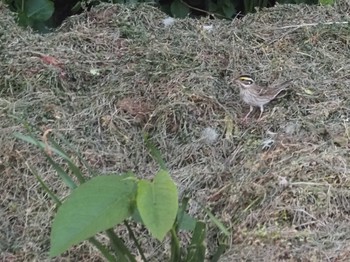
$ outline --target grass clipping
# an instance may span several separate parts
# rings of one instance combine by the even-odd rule
[[[349,6],[340,1],[333,7],[282,5],[247,16],[240,20],[228,21],[183,19],[171,21],[155,7],[144,5],[136,6],[102,5],[84,14],[70,18],[54,33],[42,35],[21,29],[14,23],[12,15],[0,3],[0,60],[0,100],[1,142],[0,162],[1,178],[0,259],[6,261],[48,260],[50,217],[47,212],[54,214],[52,205],[27,167],[32,165],[58,194],[67,195],[67,191],[40,153],[31,146],[15,140],[11,133],[24,130],[16,119],[23,119],[43,131],[51,130],[62,135],[73,144],[91,166],[100,173],[134,172],[141,177],[152,177],[158,168],[149,155],[143,141],[143,133],[147,132],[160,150],[181,193],[207,206],[232,232],[225,261],[298,260],[302,261],[347,260],[350,251],[348,243],[350,202],[349,157],[349,112],[350,98],[348,94],[350,66],[348,15]],[[246,124],[240,121],[250,108],[240,102],[237,88],[231,80],[241,73],[251,73],[261,85],[275,84],[288,79],[295,79],[289,93],[266,106],[262,121],[257,121],[258,113],[253,114]],[[98,252],[89,245],[81,245],[63,255],[69,260],[102,261]],[[159,250],[156,242],[146,242],[149,260],[157,261]],[[208,250],[214,250],[216,229],[209,227]],[[205,219],[203,212],[194,201],[189,213]]]

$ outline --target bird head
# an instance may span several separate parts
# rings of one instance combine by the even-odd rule
[[[254,79],[249,75],[240,75],[239,77],[235,79],[235,82],[239,84],[240,86],[241,87],[245,88],[249,88],[253,86],[255,83]]]

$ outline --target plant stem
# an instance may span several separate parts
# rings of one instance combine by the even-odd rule
[[[124,225],[126,226],[128,231],[131,238],[134,242],[138,250],[140,255],[142,258],[144,262],[147,262],[148,261],[145,256],[143,251],[134,234],[132,230],[127,221],[124,221]]]
[[[133,255],[132,255],[128,249],[124,244],[122,240],[114,233],[113,229],[107,229],[106,232],[110,240],[111,245],[115,252],[118,257],[118,261],[133,262],[137,262]]]
[[[89,239],[89,242],[93,244],[101,253],[109,262],[117,262],[116,258],[109,252],[107,248],[103,246],[100,242],[93,237]]]
[[[174,227],[172,227],[171,231],[170,229],[171,237],[171,257],[170,261],[175,262],[181,261],[180,247],[179,240],[177,236],[176,231]]]

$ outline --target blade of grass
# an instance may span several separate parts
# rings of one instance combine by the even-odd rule
[[[211,220],[221,231],[223,233],[227,236],[231,235],[230,234],[228,230],[214,215],[205,207],[201,205],[204,210],[207,214]]]
[[[36,178],[37,179],[41,186],[44,190],[53,200],[58,206],[62,204],[62,203],[56,195],[56,194],[53,193],[53,191],[51,191],[44,181],[43,181],[34,168],[27,163],[26,164],[29,170]]]
[[[187,256],[185,262],[190,262],[205,261],[205,247],[204,242],[206,235],[206,226],[204,222],[197,222],[194,230],[192,238],[191,243],[188,248]]]
[[[156,148],[151,140],[148,135],[149,134],[144,134],[144,139],[146,146],[150,152],[151,155],[154,159],[159,165],[163,170],[167,170],[165,162],[162,158],[161,155],[160,151]]]
[[[32,136],[27,136],[17,132],[16,131],[13,135],[17,138],[24,141],[39,147],[40,149],[45,150],[43,151],[49,150],[55,153],[61,157],[66,160],[69,160],[69,157],[61,151],[48,145],[43,142],[39,141]]]
[[[80,167],[79,169],[67,155],[67,158],[65,160],[69,166],[70,170],[72,171],[73,175],[77,177],[77,178],[80,183],[84,183],[85,181],[85,179],[82,172],[81,173]],[[57,142],[56,142],[51,138],[49,138],[49,141],[53,144],[53,148],[55,148],[61,152],[63,152],[65,154],[63,149],[59,146]]]
[[[56,148],[49,146],[43,142],[39,141],[34,138],[30,136],[26,136],[19,133],[15,133],[14,136],[19,139],[23,141],[27,142],[36,146],[43,152],[49,162],[61,178],[66,185],[71,189],[73,189],[77,187],[75,183],[68,174],[68,173],[64,171],[62,167],[55,162],[47,152],[47,150],[54,152],[68,162],[68,163],[71,162],[68,156],[60,150]]]
[[[87,169],[90,176],[96,176],[96,172],[94,171],[93,170],[90,166],[82,156],[79,151],[76,150],[67,139],[63,138],[65,137],[55,132],[55,135],[66,145],[71,149],[78,158],[79,160],[84,166]]]
[[[59,166],[49,155],[45,153],[47,159],[52,166],[60,177],[65,184],[72,190],[76,188],[77,186],[75,183],[68,174],[68,173],[63,170],[64,169]]]

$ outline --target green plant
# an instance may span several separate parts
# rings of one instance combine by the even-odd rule
[[[44,142],[38,141],[33,135],[27,136],[16,132],[15,137],[39,147],[62,180],[73,192],[62,202],[44,182],[33,167],[29,167],[31,171],[37,178],[43,188],[48,193],[58,206],[58,211],[54,218],[51,233],[51,241],[50,256],[60,255],[74,245],[87,239],[98,248],[104,257],[109,261],[137,261],[130,250],[125,246],[123,241],[118,237],[113,229],[116,225],[124,224],[128,230],[130,236],[143,260],[148,261],[130,225],[130,221],[142,223],[157,240],[162,241],[166,235],[170,232],[171,247],[170,261],[204,261],[206,249],[204,243],[206,232],[206,226],[204,222],[198,221],[186,214],[188,199],[184,199],[180,206],[178,202],[178,195],[176,186],[165,167],[165,164],[159,152],[153,145],[148,138],[145,138],[146,145],[154,159],[158,162],[161,168],[157,173],[152,181],[137,179],[133,173],[128,173],[116,175],[105,175],[97,176],[86,164],[78,152],[74,152],[87,168],[92,178],[87,180],[82,172],[60,146],[56,141],[50,138]],[[193,231],[191,243],[185,251],[181,246],[178,236],[179,230]],[[75,183],[73,178],[59,165],[52,158],[53,153],[65,160],[71,173],[80,184]],[[110,247],[105,246],[93,236],[104,230],[110,241]],[[211,219],[221,230],[224,234],[228,235],[227,229],[207,211]],[[214,257],[215,262],[224,251],[224,245],[220,245]],[[70,146],[61,136],[60,140]]]
[[[319,3],[322,5],[333,5],[335,2],[335,0],[319,0]]]
[[[134,4],[145,3],[154,4],[167,14],[174,17],[183,18],[190,16],[196,17],[201,16],[207,16],[219,18],[231,19],[238,14],[245,14],[255,12],[256,8],[260,8],[273,6],[276,2],[275,0],[215,0],[195,1],[196,5],[191,4],[194,1],[178,0],[161,1],[159,0],[81,0],[74,0],[74,2],[70,0],[61,0],[59,4],[52,0],[2,0],[9,6],[11,10],[17,13],[19,24],[23,26],[29,26],[41,32],[45,32],[54,27],[59,26],[63,19],[70,15],[80,13],[85,9],[103,2],[122,4]],[[303,3],[308,4],[333,4],[335,0],[279,0],[278,3],[283,4],[299,4]],[[64,15],[64,17],[55,17],[55,13],[59,16]]]
[[[42,31],[46,31],[47,29],[51,24],[51,18],[54,12],[54,5],[53,1],[49,0],[3,0],[9,6],[11,10],[17,13],[17,16],[19,25],[26,27],[29,26],[35,29]]]
[[[267,0],[244,0],[244,12],[247,13],[255,12],[255,8],[257,7],[260,8],[267,7],[269,3],[269,1]]]

